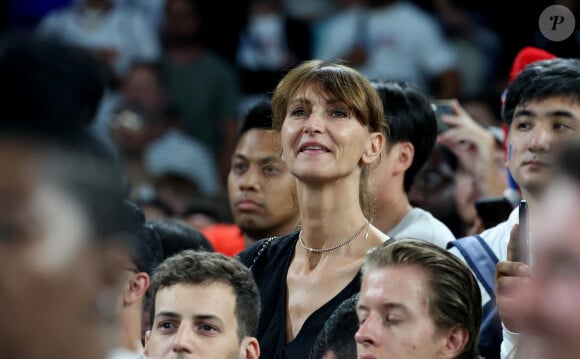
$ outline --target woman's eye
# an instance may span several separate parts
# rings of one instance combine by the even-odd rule
[[[304,109],[300,108],[298,108],[291,110],[290,113],[293,116],[303,116],[305,113]]]
[[[333,117],[338,118],[344,118],[348,117],[348,112],[341,110],[333,110],[332,113]]]

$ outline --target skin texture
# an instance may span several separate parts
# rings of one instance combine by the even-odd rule
[[[361,164],[359,159],[369,150],[371,143],[368,130],[358,121],[353,121],[344,105],[328,102],[319,94],[310,89],[305,92],[304,98],[295,98],[289,107],[287,117],[282,127],[282,137],[283,157],[294,175],[303,180],[310,178],[315,178],[319,180],[352,177],[355,173],[358,179],[359,170],[354,170]],[[308,143],[323,146],[323,149],[301,149],[300,147]],[[354,144],[358,143],[366,143],[365,147]],[[302,100],[306,100],[307,106],[303,106]]]
[[[358,358],[370,359],[375,358],[413,358],[417,359],[441,357],[442,350],[446,344],[446,337],[436,333],[436,328],[429,314],[427,297],[425,273],[419,268],[412,266],[397,266],[373,269],[364,276],[356,312],[361,323],[356,335]]]
[[[508,166],[515,180],[522,190],[524,199],[539,195],[548,183],[551,177],[550,158],[557,146],[571,139],[580,137],[580,104],[575,104],[564,98],[555,97],[540,101],[533,101],[516,107],[514,118],[509,130],[507,141],[512,150],[508,150]]]
[[[280,134],[273,131],[262,129],[250,129],[241,136],[233,156],[228,178],[228,192],[231,210],[236,223],[247,237],[254,239],[259,239],[271,236],[288,234],[295,230],[298,220],[298,210],[295,201],[295,183],[292,175],[285,164],[280,158]]]
[[[2,320],[11,325],[0,326],[0,357],[5,358],[103,358],[105,349],[99,339],[102,322],[97,309],[96,298],[104,298],[107,271],[101,266],[102,252],[93,246],[91,227],[82,209],[65,193],[48,180],[46,174],[41,171],[36,161],[42,157],[15,141],[9,142],[2,140],[0,144],[0,162],[3,174],[0,178],[0,302],[2,306]]]
[[[155,305],[155,316],[151,331],[147,333],[145,355],[151,359],[183,359],[187,358],[220,359],[226,359],[259,358],[259,347],[255,338],[245,338],[240,341],[237,334],[238,325],[235,313],[236,299],[231,287],[223,283],[214,282],[203,284],[178,284],[160,289],[156,294]]]

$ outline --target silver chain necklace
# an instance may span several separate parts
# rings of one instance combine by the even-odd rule
[[[368,237],[369,233],[370,222],[366,219],[362,226],[351,236],[344,241],[334,246],[327,248],[322,248],[320,249],[309,247],[306,245],[302,238],[302,231],[299,232],[299,241],[303,249],[308,250],[306,251],[317,253],[328,252],[339,248],[349,243],[359,236],[362,231],[366,226],[367,230],[365,236],[365,241]]]

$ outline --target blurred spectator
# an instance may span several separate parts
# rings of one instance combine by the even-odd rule
[[[124,75],[133,61],[138,60],[157,60],[160,55],[160,46],[154,27],[149,24],[140,12],[130,11],[116,5],[114,1],[108,0],[79,0],[72,3],[65,8],[56,10],[50,13],[38,24],[37,31],[44,36],[54,37],[71,44],[86,48],[109,65],[116,76],[120,78]]]
[[[201,195],[210,195],[218,193],[220,189],[220,184],[213,170],[215,164],[211,161],[212,157],[203,145],[180,131],[169,130],[164,135],[148,146],[145,150],[145,163],[147,172],[152,181],[157,197],[169,206],[175,215],[179,215],[184,212],[189,202],[195,197]]]
[[[235,145],[238,120],[238,110],[240,103],[240,84],[234,67],[206,47],[201,40],[202,31],[205,24],[199,13],[199,0],[168,0],[165,9],[164,26],[162,30],[163,49],[162,68],[169,92],[183,115],[184,127],[187,133],[195,137],[211,149],[217,162],[218,172],[221,184],[225,185],[232,152]]]
[[[6,7],[1,10],[6,10],[5,14],[8,18],[9,22],[8,27],[11,30],[22,30],[26,32],[35,28],[40,21],[49,13],[54,10],[70,5],[74,0],[9,0],[5,2]]]
[[[417,175],[409,192],[409,199],[412,206],[418,207],[430,212],[450,229],[456,238],[463,236],[467,233],[467,229],[458,213],[457,204],[454,199],[456,179],[455,178],[458,162],[457,158],[451,151],[441,144],[436,143],[431,155],[427,160],[424,166]]]
[[[287,18],[282,8],[280,0],[252,0],[249,5],[249,18],[247,24],[241,33],[237,49],[237,66],[240,72],[244,101],[241,105],[243,109],[248,102],[260,97],[265,93],[272,91],[283,74],[283,71],[297,64],[297,58],[288,46]]]
[[[163,19],[164,8],[166,0],[149,0],[145,1],[141,0],[112,0],[116,5],[121,6],[133,11],[141,12],[146,19],[147,23],[152,24],[152,27],[157,34],[161,26]]]
[[[6,42],[0,48],[2,55],[0,59],[0,97],[3,101],[2,112],[2,125],[11,128],[22,125],[31,126],[39,130],[48,130],[53,131],[57,128],[68,131],[84,129],[94,121],[96,112],[105,91],[106,77],[101,70],[100,63],[82,49],[73,47],[61,41],[53,39],[42,39],[35,35],[16,32],[7,32]]]
[[[369,79],[381,79],[404,80],[418,85],[429,97],[452,98],[458,95],[460,81],[457,69],[456,56],[453,48],[434,17],[410,2],[401,0],[366,0],[362,8],[350,6],[344,9],[346,17],[341,11],[328,19],[326,24],[319,28],[314,54],[314,57],[324,59],[343,58]]]
[[[167,218],[173,216],[172,212],[168,205],[167,205],[157,197],[146,199],[139,199],[134,202],[142,209],[147,220],[150,220],[158,218]]]
[[[121,272],[120,258],[128,253],[123,234],[129,217],[123,206],[123,188],[119,170],[110,154],[102,144],[86,132],[103,91],[104,85],[93,57],[78,49],[55,42],[29,37],[17,39],[0,50],[0,92],[5,103],[0,114],[0,164],[2,171],[0,178],[0,271],[0,300],[3,310],[2,319],[12,325],[0,327],[0,358],[71,358],[104,359],[108,351],[118,344],[118,301]]]
[[[490,197],[505,196],[509,199],[507,176],[507,168],[505,164],[506,156],[503,145],[503,131],[498,127],[487,127],[473,119],[471,115],[466,111],[458,101],[452,101],[454,115],[442,115],[442,121],[449,125],[449,129],[439,135],[438,141],[452,151],[459,158],[455,181],[455,199],[458,211],[467,229],[467,234],[478,233],[485,229],[476,212],[475,201],[481,197]],[[487,120],[496,122],[492,118]]]
[[[313,29],[315,22],[327,16],[333,11],[334,7],[333,0],[281,0],[284,12],[287,18],[288,45],[291,50],[297,57],[297,62],[314,58],[312,51]]]
[[[488,12],[490,6],[481,1],[433,0],[415,1],[420,4],[428,2],[427,11],[432,12],[440,22],[445,33],[457,54],[457,68],[460,75],[460,89],[458,95],[462,97],[467,96],[479,96],[493,90],[494,82],[497,75],[497,68],[502,46],[502,40],[492,25],[491,19],[492,13]]]
[[[167,204],[173,213],[179,213],[184,210],[182,202],[198,194],[212,194],[220,191],[215,162],[210,150],[195,138],[184,133],[181,129],[181,117],[164,88],[160,72],[155,64],[135,63],[124,80],[120,102],[110,121],[111,136],[118,148],[131,191],[131,199],[136,200],[147,200],[156,197]]]

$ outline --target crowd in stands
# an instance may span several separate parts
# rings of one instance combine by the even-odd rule
[[[578,13],[576,1],[550,1],[525,8],[516,30],[505,24],[514,20],[485,3],[447,0],[252,0],[229,2],[194,0],[13,0],[6,4],[6,17],[0,20],[0,289],[3,325],[0,329],[0,358],[168,359],[173,358],[279,359],[430,358],[575,358],[580,337],[579,307],[572,298],[580,291],[580,214],[575,205],[580,194],[580,34],[577,29],[564,41],[550,41],[536,28],[541,11],[554,4]],[[520,210],[522,201],[529,207],[528,218]]]

